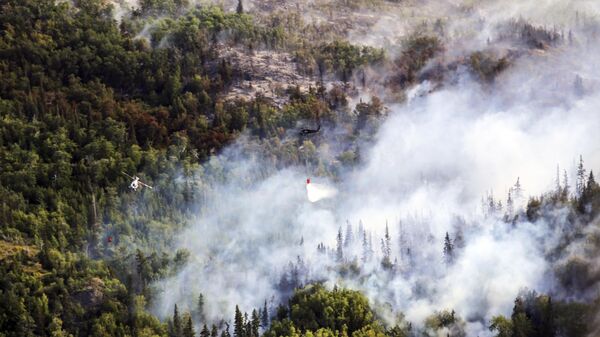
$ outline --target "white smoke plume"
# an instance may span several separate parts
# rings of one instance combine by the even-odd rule
[[[534,223],[520,222],[516,227],[499,219],[505,210],[490,215],[481,210],[481,197],[490,192],[504,203],[510,187],[519,179],[526,195],[538,195],[553,188],[556,164],[572,172],[575,160],[582,154],[589,169],[600,169],[600,143],[596,141],[600,124],[598,82],[599,77],[598,50],[584,42],[522,56],[491,85],[481,85],[466,72],[459,72],[459,80],[425,96],[415,96],[406,104],[390,107],[391,113],[376,135],[374,143],[362,154],[363,163],[325,184],[337,186],[337,195],[314,204],[307,200],[303,185],[306,178],[305,168],[299,167],[277,170],[263,163],[257,154],[242,150],[246,137],[211,161],[203,177],[209,186],[196,220],[180,237],[178,247],[191,251],[191,261],[178,275],[157,284],[161,294],[154,310],[163,317],[171,313],[175,302],[184,308],[193,308],[198,293],[203,292],[206,300],[206,314],[211,320],[230,319],[236,304],[247,311],[260,306],[267,299],[272,310],[282,297],[281,275],[286,271],[288,278],[301,277],[296,281],[321,280],[330,285],[339,284],[364,291],[375,305],[403,312],[417,326],[435,310],[453,309],[467,321],[468,335],[489,336],[487,325],[491,316],[510,313],[514,299],[522,288],[551,291],[554,283],[551,266],[544,257],[557,242],[563,228],[540,221]],[[444,263],[443,246],[446,232],[455,240],[460,235],[464,241],[450,265]],[[530,9],[534,18],[541,17],[538,11],[570,8],[552,5],[571,2],[547,1]],[[479,12],[512,17],[515,11],[497,11],[491,2],[484,2]],[[362,266],[355,271],[341,271],[337,266],[341,261]],[[383,268],[381,261],[387,256],[394,267],[392,272]],[[526,198],[517,199],[517,208],[523,207]],[[339,232],[343,233],[343,240],[335,242]],[[519,6],[518,13],[530,7]],[[386,242],[386,227],[390,243]]]
[[[311,182],[310,179],[307,179],[306,189],[307,191],[307,197],[310,202],[316,202],[320,200],[334,197],[337,193],[336,189],[330,186],[322,184]]]

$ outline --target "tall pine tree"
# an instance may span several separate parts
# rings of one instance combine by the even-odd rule
[[[446,232],[444,243],[443,254],[444,252],[444,258],[446,265],[451,265],[454,261],[454,246],[451,240],[448,232]]]
[[[176,303],[174,307],[173,320],[173,327],[172,331],[173,337],[181,337],[182,335],[182,322],[179,313],[178,308]]]
[[[198,305],[197,309],[198,311],[198,317],[200,321],[205,321],[204,307],[205,303],[203,294],[201,292],[198,297]]]
[[[391,255],[391,238],[387,221],[386,220],[386,225],[385,230],[384,237],[382,240],[382,249],[383,257],[382,264],[384,268],[391,268],[392,266]]]
[[[260,318],[257,310],[255,309],[253,309],[251,316],[251,327],[252,337],[259,337]]]
[[[344,247],[348,247],[352,245],[353,239],[352,227],[349,221],[347,221],[346,232],[346,234],[344,242]]]
[[[235,311],[234,324],[234,337],[245,337],[244,334],[244,327],[245,321],[244,323],[244,318],[238,306],[236,305]]]
[[[183,330],[183,337],[195,337],[195,334],[192,321],[191,315],[187,314],[189,315],[186,315],[186,321]]]
[[[269,316],[267,302],[265,299],[263,310],[262,308],[261,315],[261,326],[262,326],[264,330],[265,328],[266,330],[269,325]]]
[[[203,327],[200,333],[200,337],[210,337],[210,330],[209,332],[208,328],[206,324],[203,324]]]
[[[225,327],[222,332],[221,331],[220,337],[231,337],[229,330],[229,323],[225,322]]]
[[[365,263],[368,261],[370,256],[369,251],[369,246],[367,238],[367,234],[365,230],[363,228],[362,235],[362,262]]]
[[[586,171],[583,165],[583,160],[581,154],[579,163],[577,167],[576,180],[576,193],[577,197],[580,197],[584,191],[584,190],[586,186]]]
[[[343,260],[343,240],[342,229],[340,226],[338,232],[337,237],[337,241],[336,258],[338,262],[342,262]]]

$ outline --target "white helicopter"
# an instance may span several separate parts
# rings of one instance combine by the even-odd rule
[[[149,187],[147,188],[153,189],[153,187],[141,181],[139,177],[135,176],[131,176],[127,174],[124,172],[122,172],[124,175],[132,179],[133,179],[129,186],[129,188],[134,189],[132,190],[137,191],[138,188],[142,186],[145,187]]]

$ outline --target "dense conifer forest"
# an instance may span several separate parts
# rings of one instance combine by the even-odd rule
[[[594,175],[600,168],[597,140],[578,125],[598,126],[597,72],[584,66],[583,52],[593,53],[600,29],[595,15],[572,11],[571,25],[542,25],[518,16],[494,23],[492,38],[473,45],[474,32],[487,30],[483,18],[454,24],[450,18],[437,18],[447,5],[382,0],[205,2],[186,0],[0,0],[0,336],[403,337],[415,336],[584,337],[600,335],[600,215],[600,187]],[[453,111],[463,98],[475,110],[490,100],[504,113],[522,102],[512,90],[529,93],[522,104],[548,116],[563,108],[572,117],[580,110],[595,109],[585,120],[554,121],[590,144],[584,150],[563,139],[556,156],[508,137],[492,141],[551,161],[541,172],[506,158],[520,170],[533,172],[522,179],[507,170],[500,173],[511,184],[498,191],[488,167],[504,167],[505,162],[478,167],[478,160],[447,168],[471,149],[454,150],[452,141],[437,134],[461,135],[472,120],[492,123],[501,113],[482,118]],[[516,254],[541,268],[502,267],[486,278],[495,258],[477,265],[469,259],[482,255],[477,246],[498,247],[493,256]],[[560,69],[573,63],[577,74],[556,88],[537,87],[554,80],[525,69]],[[303,185],[306,175],[338,193],[313,204],[305,199]],[[526,127],[545,147],[554,129],[539,131],[532,120],[545,118],[515,107],[519,116],[533,116]],[[390,13],[406,16],[398,38],[383,37]],[[407,139],[414,132],[450,146],[448,151]],[[480,1],[460,3],[461,21],[474,16]],[[490,179],[458,192],[452,187],[470,178],[490,175]],[[377,196],[390,200],[403,195],[415,210],[397,204],[379,205]],[[482,196],[474,216],[466,204],[471,194]],[[485,298],[461,277],[481,280]],[[153,188],[129,188],[134,175]],[[464,215],[456,212],[443,196],[464,207]],[[514,284],[518,291],[505,291],[495,283]],[[436,105],[444,107],[441,115],[428,113]],[[375,181],[372,176],[390,176],[389,180]]]

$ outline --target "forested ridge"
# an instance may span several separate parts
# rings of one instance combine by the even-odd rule
[[[248,139],[242,150],[255,149],[271,171],[301,165],[311,174],[332,179],[360,162],[364,144],[371,144],[376,130],[388,115],[383,100],[372,94],[369,100],[352,97],[361,85],[381,85],[397,104],[407,102],[405,90],[424,80],[438,88],[463,67],[483,86],[492,86],[497,76],[509,68],[517,52],[498,57],[482,50],[459,59],[428,66],[445,48],[440,25],[417,32],[398,44],[398,54],[390,55],[382,49],[348,41],[342,29],[325,24],[319,27],[291,14],[259,15],[245,10],[240,0],[236,11],[175,0],[143,0],[125,16],[116,19],[117,3],[101,0],[0,0],[0,336],[57,336],[296,337],[465,336],[466,320],[481,318],[461,317],[451,308],[440,308],[423,322],[413,322],[384,303],[374,303],[361,292],[302,274],[302,256],[285,268],[280,282],[281,304],[266,298],[263,306],[257,309],[232,307],[217,320],[205,314],[204,296],[216,299],[227,294],[193,294],[195,307],[169,308],[174,314],[162,319],[151,313],[159,291],[153,284],[178,274],[192,258],[188,250],[174,246],[177,234],[190,225],[214,183],[227,181],[227,158],[218,155],[240,138]],[[589,243],[583,256],[556,263],[561,297],[525,289],[515,300],[511,317],[497,316],[485,323],[496,337],[589,336],[595,334],[600,301],[594,290],[600,276],[594,262],[600,251],[599,233],[600,187],[581,157],[574,186],[557,177],[557,189],[529,199],[523,209],[512,208],[511,192],[499,202],[491,196],[483,202],[486,214],[516,228],[522,222],[567,222],[568,229],[546,258],[556,262],[571,243],[581,240]],[[235,87],[255,81],[252,71],[233,63],[223,52],[229,47],[252,55],[256,49],[291,55],[294,71],[312,81],[307,89],[292,84],[276,93],[284,104],[259,94],[250,100],[226,95]],[[391,257],[391,239],[386,226],[381,255],[374,254],[370,235],[349,225],[344,232],[340,226],[335,247],[313,247],[336,265],[331,268],[336,275],[358,275],[365,264],[376,259],[384,275],[401,275],[412,262],[408,256],[403,267]],[[509,26],[526,48],[545,48],[560,43],[565,37],[518,21]],[[461,251],[458,233],[445,233],[445,243],[438,251],[448,266]],[[299,126],[317,125],[335,132],[307,137],[298,135]],[[344,235],[363,249],[361,259],[345,255]],[[130,176],[137,175],[154,189],[129,190]],[[326,9],[331,12],[341,8],[369,8],[371,2],[352,1]],[[375,68],[387,76],[372,75]]]
[[[246,128],[262,139],[278,139],[284,127],[292,127],[299,118],[313,119],[315,110],[322,111],[321,116],[326,122],[329,109],[327,92],[289,92],[293,99],[283,112],[277,111],[265,100],[224,102],[220,95],[231,83],[244,74],[234,72],[227,60],[220,58],[216,50],[217,37],[237,44],[284,48],[283,28],[260,25],[248,14],[226,13],[218,7],[204,7],[184,12],[182,3],[166,1],[145,1],[129,19],[118,22],[113,17],[114,6],[98,0],[63,2],[33,1],[2,1],[0,47],[1,175],[0,182],[2,253],[2,336],[46,335],[67,336],[166,335],[166,325],[146,312],[146,285],[152,280],[171,275],[186,261],[186,251],[169,252],[170,237],[185,225],[193,201],[198,199],[196,173],[208,156],[220,150]],[[130,193],[127,188],[129,179],[121,173],[137,174],[155,187],[156,192]],[[149,39],[134,37],[146,23],[156,21],[156,27]],[[351,45],[336,42],[333,46],[323,45],[322,55],[336,53],[339,47],[354,50]],[[299,161],[299,155],[291,153],[289,161]],[[158,47],[166,36],[169,47]],[[139,247],[136,254],[129,249],[131,244]],[[184,177],[184,182],[174,181],[177,175]]]

